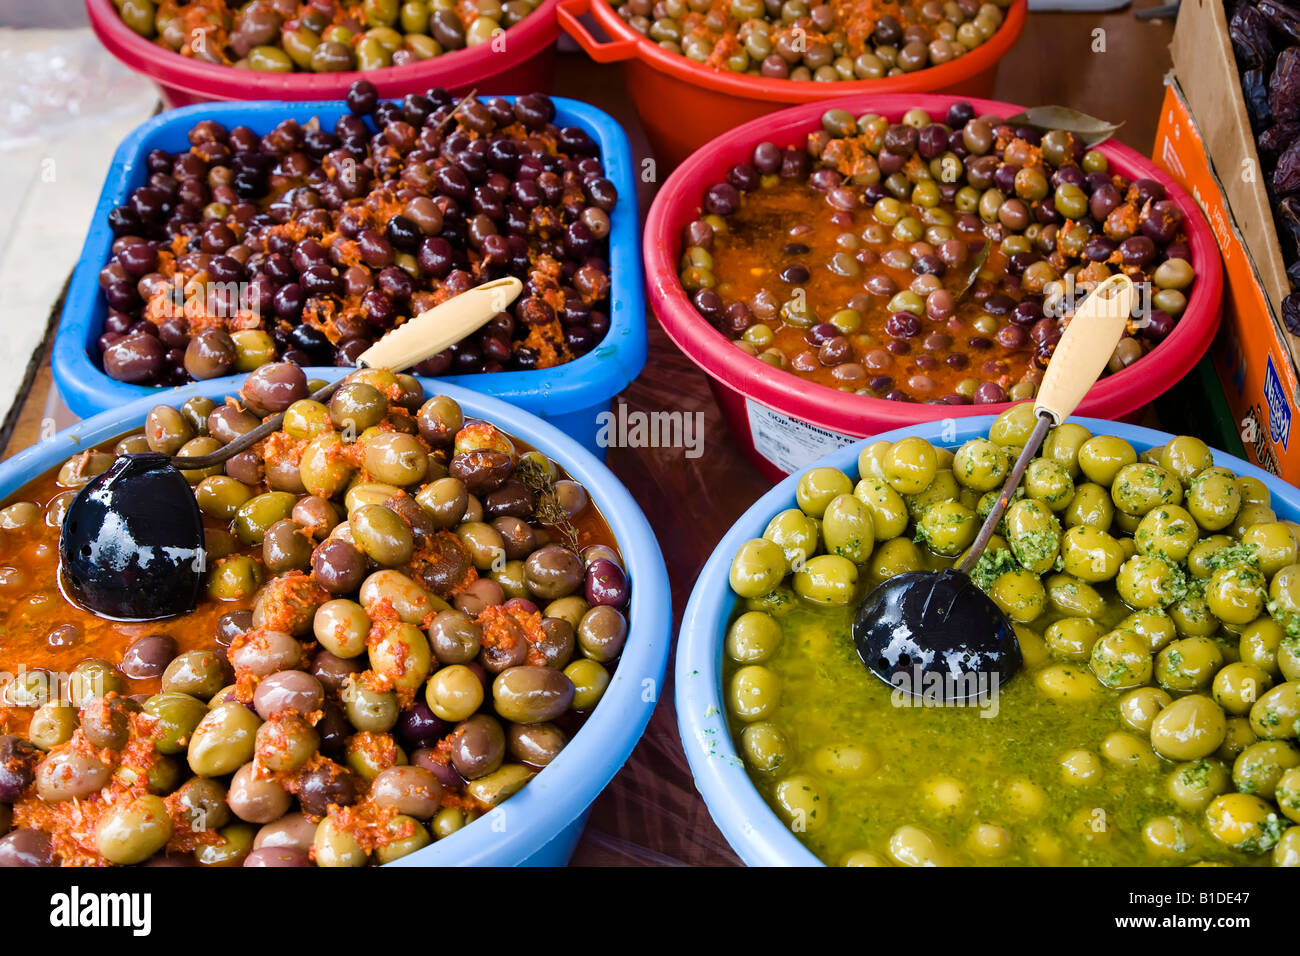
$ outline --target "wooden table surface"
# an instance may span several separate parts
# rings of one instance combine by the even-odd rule
[[[649,321],[650,360],[639,378],[619,397],[631,410],[703,412],[706,427],[702,457],[687,462],[681,449],[610,449],[607,461],[644,510],[658,536],[671,580],[675,618],[679,620],[696,576],[724,531],[770,486],[745,459],[729,435],[714,404],[705,375],[675,349],[653,320]],[[1129,9],[1107,14],[1031,14],[1022,37],[1000,66],[994,98],[1023,105],[1060,104],[1124,124],[1116,138],[1146,155],[1150,153],[1163,94],[1163,78],[1168,70],[1172,21],[1139,21]],[[694,787],[677,733],[671,693],[672,663],[670,659],[667,683],[647,733],[622,771],[597,801],[573,863],[588,865],[724,865],[739,862],[714,826]],[[553,92],[592,103],[615,116],[627,127],[637,157],[649,153],[624,91],[620,67],[595,65],[578,54],[561,56]],[[47,350],[4,452],[5,458],[39,440],[52,381]],[[642,215],[653,196],[654,184],[644,184],[641,197]]]

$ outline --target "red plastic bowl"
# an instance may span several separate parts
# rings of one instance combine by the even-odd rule
[[[300,72],[281,74],[238,69],[184,57],[139,35],[124,23],[111,0],[85,0],[91,26],[103,45],[128,67],[151,78],[158,86],[169,108],[213,100],[279,100],[310,101],[343,99],[352,82],[364,77],[374,83],[383,98],[393,98],[439,86],[457,94],[475,88],[481,94],[513,94],[549,89],[559,28],[555,13],[560,0],[546,0],[522,21],[502,34],[505,48],[499,53],[489,44],[447,53],[418,63],[375,70],[319,74]]]
[[[847,441],[926,421],[1000,412],[1012,404],[934,405],[894,401],[841,392],[768,365],[744,353],[697,312],[680,283],[677,272],[683,227],[698,215],[703,194],[736,163],[749,160],[755,145],[767,139],[780,146],[801,145],[825,111],[838,107],[856,115],[871,111],[895,119],[914,106],[940,117],[961,97],[930,95],[853,96],[796,107],[740,126],[694,153],[660,188],[647,218],[643,244],[650,305],[667,334],[684,353],[711,376],[714,395],[734,435],[762,473],[774,481]],[[1133,421],[1149,403],[1179,381],[1204,356],[1218,328],[1222,290],[1221,264],[1213,234],[1194,201],[1171,178],[1135,151],[1113,141],[1101,145],[1113,171],[1131,178],[1157,179],[1183,210],[1196,279],[1185,311],[1168,337],[1140,361],[1096,383],[1078,409],[1078,415]],[[968,98],[978,113],[1012,116],[1023,108],[1002,102]]]
[[[741,123],[793,104],[822,100],[828,96],[903,93],[939,93],[970,97],[987,96],[992,92],[998,64],[1023,31],[1029,0],[1016,0],[1006,9],[1003,23],[992,37],[974,50],[950,62],[900,76],[829,84],[762,78],[715,69],[666,50],[631,28],[606,0],[563,0],[558,11],[560,25],[597,63],[624,62],[626,87],[658,160],[672,168],[693,151]],[[611,40],[605,43],[595,38],[578,18],[588,13]]]

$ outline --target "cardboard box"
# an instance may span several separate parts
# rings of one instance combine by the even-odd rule
[[[1279,322],[1281,300],[1290,290],[1247,114],[1221,3],[1216,0],[1183,0],[1172,46],[1174,73],[1168,83],[1152,157],[1201,204],[1220,247],[1227,276],[1223,323],[1210,353],[1250,460],[1294,484],[1300,484],[1300,443],[1297,395],[1296,340]]]

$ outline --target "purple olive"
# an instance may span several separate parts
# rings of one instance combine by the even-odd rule
[[[396,727],[396,732],[401,741],[410,748],[431,748],[451,730],[450,725],[436,716],[424,701],[418,699],[400,713]]]
[[[627,578],[622,569],[612,561],[606,558],[601,558],[592,562],[586,569],[585,596],[588,603],[593,606],[606,605],[621,609],[627,604],[629,593]]]

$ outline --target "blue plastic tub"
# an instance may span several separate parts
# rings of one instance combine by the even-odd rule
[[[584,486],[608,523],[622,553],[632,588],[628,642],[606,693],[584,726],[557,758],[514,797],[464,829],[400,861],[401,865],[557,866],[566,864],[581,834],[590,805],[627,760],[650,719],[663,684],[672,627],[671,598],[666,570],[654,533],[630,494],[607,468],[559,430],[503,402],[432,378],[421,380],[429,394],[449,394],[472,416],[480,417],[525,440],[556,461]],[[174,406],[197,394],[220,400],[228,393],[229,381],[213,380],[142,398],[84,421],[0,463],[0,501],[76,453],[141,427],[149,410],[161,399]],[[334,378],[347,370],[330,369]]]
[[[601,458],[604,452],[596,445],[597,415],[639,374],[647,358],[647,344],[636,186],[629,140],[618,123],[602,111],[574,100],[554,97],[557,124],[581,126],[599,145],[608,180],[615,184],[620,197],[611,217],[609,256],[611,270],[610,329],[598,347],[571,363],[545,371],[518,371],[441,377],[439,381],[489,394],[550,421]],[[153,148],[175,152],[188,149],[187,131],[200,119],[212,119],[229,128],[243,124],[262,134],[287,117],[304,123],[314,116],[330,127],[348,109],[343,102],[254,102],[206,103],[165,112],[142,124],[123,141],[114,156],[67,296],[57,332],[52,361],[56,386],[71,411],[85,418],[160,390],[113,380],[100,368],[97,343],[108,310],[98,285],[98,272],[109,260],[113,238],[106,215],[148,179],[144,159]],[[219,380],[231,392],[237,390],[239,375]]]
[[[676,653],[675,690],[678,727],[695,783],[723,836],[746,864],[754,866],[818,866],[823,865],[778,818],[751,783],[728,726],[722,686],[723,639],[737,600],[729,586],[729,569],[735,553],[744,541],[761,536],[772,515],[795,505],[796,474],[784,479],[746,511],[720,542],[700,574],[683,616]],[[832,466],[856,476],[858,453],[868,442],[918,436],[934,444],[954,448],[972,438],[986,436],[994,415],[931,422],[888,432],[838,450],[806,467]],[[1300,490],[1247,462],[1215,450],[1214,463],[1265,482],[1272,496],[1272,506],[1280,519],[1300,520]],[[1166,443],[1173,436],[1156,430],[1093,418],[1072,418],[1095,434],[1118,435],[1140,451]]]

